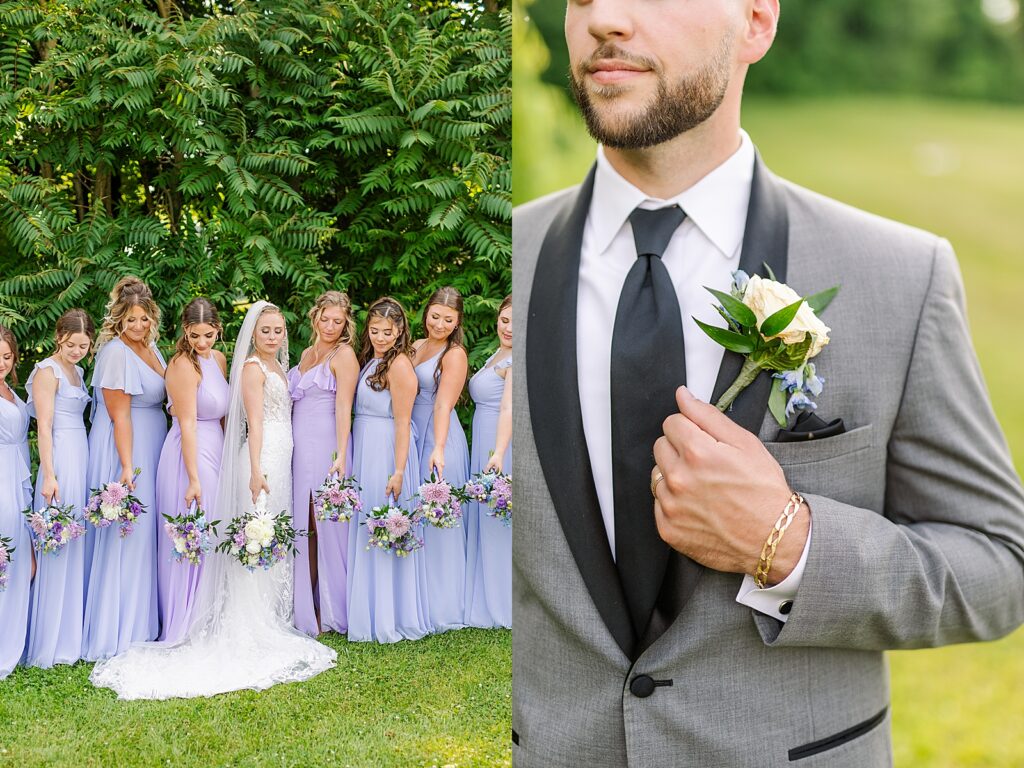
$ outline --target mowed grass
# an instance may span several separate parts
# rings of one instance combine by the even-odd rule
[[[863,97],[805,100],[770,100],[746,94],[743,123],[771,170],[787,179],[860,208],[941,234],[955,246],[965,281],[972,334],[992,399],[1019,471],[1024,469],[1024,355],[1018,334],[1024,266],[1024,108],[914,99]],[[892,682],[893,732],[896,765],[917,768],[1019,768],[1024,759],[1024,628],[998,642],[889,653]],[[514,194],[517,204],[579,182],[593,161],[595,148],[575,113],[556,90],[541,85],[536,78],[546,55],[520,14],[516,16],[514,71]]]
[[[351,643],[332,632],[322,639],[338,651],[337,667],[306,682],[278,686],[262,692],[244,691],[202,699],[122,702],[110,690],[94,688],[87,679],[93,665],[84,663],[49,670],[19,669],[0,684],[0,766],[245,766],[405,767],[410,766],[510,766],[511,670],[511,632],[469,629],[391,645]]]

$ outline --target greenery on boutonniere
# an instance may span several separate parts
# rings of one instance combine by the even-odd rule
[[[773,382],[768,407],[780,426],[785,427],[790,416],[797,411],[813,410],[816,406],[812,398],[822,391],[824,380],[816,375],[814,363],[809,362],[828,344],[830,330],[818,317],[838,293],[839,286],[802,298],[786,284],[777,281],[770,268],[766,265],[768,280],[756,275],[749,277],[742,269],[733,273],[733,284],[730,293],[706,288],[720,303],[715,307],[727,324],[727,329],[713,326],[694,318],[695,322],[717,343],[745,357],[740,374],[715,405],[722,411],[726,411],[739,394],[764,370],[773,372]]]

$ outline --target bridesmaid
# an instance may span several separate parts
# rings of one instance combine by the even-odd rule
[[[15,549],[9,569],[7,590],[0,592],[0,680],[8,676],[21,659],[25,648],[29,611],[30,587],[34,566],[30,534],[22,511],[28,508],[32,500],[32,493],[27,433],[29,422],[28,407],[13,390],[7,380],[17,383],[18,346],[11,331],[0,324],[0,536],[11,539],[10,546]]]
[[[312,494],[329,474],[351,475],[351,415],[360,366],[352,346],[354,324],[351,317],[351,303],[346,293],[330,290],[318,297],[308,316],[312,325],[313,343],[302,354],[298,365],[288,372],[289,386],[293,403],[293,525],[297,531],[311,531],[311,536],[296,539],[294,593],[295,627],[313,637],[328,629],[345,634],[348,630],[346,589],[349,523],[316,523],[311,506]]]
[[[472,452],[470,472],[493,471],[509,474],[512,470],[511,441],[512,431],[512,312],[511,295],[505,298],[499,308],[497,323],[499,348],[470,380],[469,391],[476,405],[472,429]],[[464,518],[468,535],[467,556],[466,624],[477,627],[511,627],[512,539],[511,528],[485,512],[485,505],[470,503]]]
[[[415,370],[419,387],[412,416],[420,442],[419,454],[421,474],[412,490],[435,473],[454,486],[463,486],[468,479],[469,461],[466,437],[454,408],[466,384],[468,360],[462,341],[463,299],[454,287],[443,287],[431,295],[423,314],[423,325],[427,336],[414,343]],[[466,572],[466,533],[464,527],[441,529],[427,525],[424,529],[426,570],[431,624],[434,630],[440,632],[464,626],[465,610],[464,603]]]
[[[117,480],[129,486],[146,509],[129,536],[122,538],[117,525],[94,531],[92,556],[87,587],[82,658],[92,661],[108,658],[126,649],[133,642],[156,640],[159,630],[156,564],[158,516],[155,510],[155,490],[158,461],[168,426],[163,408],[165,396],[164,361],[156,345],[161,314],[147,285],[136,277],[124,277],[113,288],[98,341],[98,350],[92,379],[93,404],[89,445],[88,479],[92,489]],[[142,474],[133,479],[133,468],[139,468]]]
[[[357,525],[350,526],[348,597],[349,613],[348,640],[388,642],[424,637],[430,630],[422,549],[403,557],[367,548],[368,537],[364,512],[385,504],[390,496],[404,505],[415,491],[414,483],[420,474],[411,415],[417,384],[412,362],[408,322],[401,304],[388,296],[371,304],[360,340],[360,360],[362,368],[356,390],[352,468],[361,485],[364,510]]]
[[[36,364],[27,382],[29,411],[37,420],[39,457],[40,461],[33,508],[38,510],[49,504],[71,505],[79,516],[88,496],[87,476],[88,442],[83,413],[91,398],[85,388],[82,368],[77,365],[90,351],[96,333],[91,319],[82,309],[70,309],[57,320],[55,332],[56,353]],[[48,669],[56,664],[74,664],[81,656],[85,590],[85,538],[71,542],[59,553],[39,557],[32,593],[27,649],[24,664]]]
[[[174,561],[173,542],[163,529],[164,515],[177,516],[185,513],[194,502],[206,512],[207,520],[218,519],[215,507],[224,437],[221,421],[227,412],[229,390],[226,378],[226,357],[213,347],[223,328],[216,310],[208,299],[200,297],[192,300],[181,313],[182,332],[164,376],[169,402],[173,407],[172,427],[164,441],[157,472],[155,517],[158,525],[158,586],[160,621],[160,640],[176,642],[182,638],[189,624],[194,598],[202,567]]]

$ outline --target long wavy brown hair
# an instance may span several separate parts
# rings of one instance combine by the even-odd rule
[[[426,322],[428,313],[431,306],[438,305],[453,309],[457,312],[458,318],[455,326],[446,340],[444,348],[438,356],[433,376],[435,394],[438,388],[443,368],[443,360],[449,350],[456,347],[464,348],[463,313],[464,302],[460,292],[452,286],[446,286],[437,290],[430,296],[422,314],[422,320],[425,335],[427,335]]]
[[[11,381],[16,385],[19,383],[17,375],[17,366],[19,362],[19,351],[17,341],[12,331],[0,323],[0,341],[6,342],[10,348],[12,353],[12,368],[9,374]]]
[[[378,299],[371,304],[368,310],[366,323],[360,336],[360,353],[359,357],[360,367],[364,366],[373,358],[374,350],[369,338],[369,325],[372,320],[379,318],[389,320],[395,325],[397,332],[394,345],[386,351],[381,361],[374,372],[367,380],[372,389],[379,392],[387,388],[387,378],[389,369],[393,361],[400,355],[412,356],[411,337],[407,316],[401,304],[392,297],[385,296]]]
[[[54,333],[55,351],[59,351],[60,345],[77,333],[84,333],[93,343],[95,339],[95,327],[91,317],[81,308],[72,308],[63,313],[57,320]]]
[[[317,324],[326,308],[331,307],[341,308],[345,315],[345,325],[335,346],[335,350],[343,344],[353,345],[354,336],[354,322],[351,312],[351,301],[346,293],[334,290],[329,290],[318,296],[313,306],[307,314],[312,330],[312,339],[311,346],[315,346],[319,339],[319,332],[317,328]]]
[[[202,375],[202,371],[194,348],[188,340],[188,330],[190,326],[200,324],[208,324],[215,329],[219,337],[222,332],[223,328],[218,312],[211,302],[206,297],[196,297],[183,310],[181,318],[181,333],[176,343],[175,352],[172,361],[176,358],[183,357],[189,360],[196,372]]]
[[[111,292],[99,336],[97,348],[123,333],[126,318],[133,307],[140,306],[151,320],[150,334],[147,343],[152,345],[159,337],[159,329],[161,318],[161,312],[153,297],[151,290],[141,279],[133,276],[127,276],[118,281]]]

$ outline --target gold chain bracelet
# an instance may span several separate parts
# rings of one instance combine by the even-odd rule
[[[803,496],[793,491],[786,506],[770,532],[762,548],[757,568],[754,575],[755,583],[758,589],[764,589],[767,585],[767,577],[779,543],[804,501]]]

